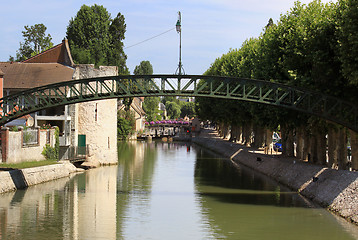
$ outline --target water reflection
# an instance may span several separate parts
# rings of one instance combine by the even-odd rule
[[[25,190],[0,195],[0,239],[155,239],[316,239],[354,239],[357,228],[342,221],[338,221],[328,212],[311,204],[296,194],[258,174],[243,168],[233,168],[230,163],[198,148],[182,143],[164,143],[155,141],[150,143],[144,142],[128,142],[118,144],[119,162],[118,166],[109,166],[91,170],[86,173],[31,187]]]
[[[263,205],[269,205],[285,207],[293,206],[298,207],[313,207],[314,204],[306,205],[310,203],[299,195],[280,185],[263,175],[242,166],[238,167],[234,166],[230,161],[226,159],[214,158],[213,155],[202,150],[198,152],[195,167],[195,175],[196,187],[200,195],[210,196],[218,201],[229,203]]]
[[[330,239],[356,239],[358,236],[356,227],[347,232],[342,230],[342,225],[346,227],[351,225],[346,222],[342,222],[338,223],[334,217],[327,211],[314,205],[296,193],[292,192],[267,178],[244,167],[237,168],[233,167],[231,161],[223,159],[218,164],[218,158],[213,158],[213,155],[201,150],[199,150],[195,167],[195,184],[198,195],[198,201],[206,215],[208,223],[214,232],[217,239]]]

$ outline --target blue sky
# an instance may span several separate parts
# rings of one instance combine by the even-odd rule
[[[177,12],[182,11],[182,62],[186,74],[203,74],[216,59],[231,49],[239,48],[244,41],[251,37],[258,37],[270,17],[276,22],[282,13],[286,13],[294,4],[294,0],[175,0],[106,0],[102,1],[58,0],[16,0],[2,2],[1,7],[0,21],[1,25],[0,52],[0,61],[8,61],[10,55],[15,56],[20,43],[23,39],[22,34],[25,25],[43,24],[47,27],[47,31],[52,37],[52,41],[55,45],[60,43],[66,35],[66,29],[71,18],[75,16],[77,12],[83,4],[90,5],[97,4],[105,7],[114,19],[119,11],[125,18],[127,27],[125,43],[125,48],[174,28],[178,17]],[[154,73],[161,74],[174,74],[178,65],[179,51],[179,34],[173,29],[167,33],[141,44],[124,49],[128,57],[127,64],[132,74],[135,67],[143,60],[148,60],[153,64]],[[301,3],[309,3],[309,0],[302,0]]]

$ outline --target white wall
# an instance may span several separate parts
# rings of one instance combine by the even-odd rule
[[[45,157],[41,154],[43,150],[46,143],[47,134],[47,130],[40,130],[40,134],[39,145],[35,145],[23,147],[22,145],[21,132],[16,132],[10,131],[9,134],[9,149],[8,156],[6,160],[7,163],[17,163],[31,161],[40,161],[45,160]],[[55,145],[54,144],[54,131],[52,128],[51,133],[51,146]]]

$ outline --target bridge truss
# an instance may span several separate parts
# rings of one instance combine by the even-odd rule
[[[20,92],[0,99],[0,125],[27,114],[52,107],[102,99],[119,98],[161,96],[174,96],[207,97],[229,99],[260,103],[282,107],[314,115],[340,124],[358,132],[358,109],[354,104],[317,92],[313,92],[307,90],[266,81],[228,77],[192,75],[128,75],[126,76],[113,76],[78,80],[63,82],[39,87]]]

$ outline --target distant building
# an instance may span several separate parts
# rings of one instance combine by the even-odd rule
[[[160,111],[160,113],[162,117],[162,119],[167,119],[167,115],[166,106],[161,102],[160,101],[158,108]]]
[[[134,114],[135,122],[135,131],[139,131],[144,130],[145,126],[145,118],[146,114],[143,108],[144,97],[134,97],[132,102],[130,106],[130,111]],[[125,107],[121,100],[118,103],[118,110],[124,110],[124,106]]]

